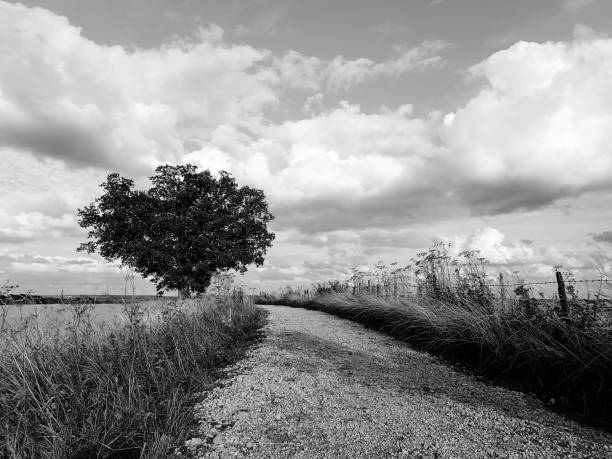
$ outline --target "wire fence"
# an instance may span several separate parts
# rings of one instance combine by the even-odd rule
[[[612,281],[605,277],[594,279],[576,279],[566,273],[566,280],[560,271],[555,271],[555,280],[527,282],[521,279],[515,279],[505,282],[503,274],[499,274],[497,279],[476,276],[466,281],[453,283],[450,277],[442,280],[432,277],[419,279],[414,276],[398,275],[369,275],[355,276],[349,280],[341,281],[334,280],[323,282],[304,288],[295,288],[287,287],[281,294],[310,298],[318,294],[336,292],[357,295],[370,295],[400,298],[426,296],[443,297],[468,295],[468,297],[484,299],[499,309],[510,309],[524,306],[528,304],[536,308],[560,308],[566,314],[570,314],[572,308],[593,309],[596,313],[612,314]]]

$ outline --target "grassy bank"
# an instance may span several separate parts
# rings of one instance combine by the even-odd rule
[[[137,305],[126,308],[127,324],[110,326],[91,322],[89,305],[76,305],[69,323],[62,329],[44,326],[31,317],[18,324],[0,323],[0,457],[28,458],[33,457],[166,457],[189,436],[193,420],[192,409],[200,393],[211,387],[219,376],[221,368],[239,359],[265,320],[264,313],[243,298],[215,300],[209,298],[180,304],[170,301],[159,304],[160,311],[153,320],[143,320],[144,310]]]
[[[325,312],[358,322],[370,328],[381,331],[421,349],[468,368],[474,373],[522,390],[535,393],[551,407],[567,413],[580,420],[612,430],[612,330],[606,325],[591,324],[585,327],[580,321],[561,320],[555,313],[526,315],[521,312],[492,313],[490,305],[482,305],[472,300],[455,301],[451,302],[427,297],[388,298],[371,295],[354,295],[346,293],[319,294],[312,299],[300,298],[258,298],[257,303],[280,304]]]

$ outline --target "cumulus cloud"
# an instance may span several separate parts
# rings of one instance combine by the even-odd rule
[[[298,227],[307,232],[329,231],[368,226],[382,227],[466,214],[491,215],[544,207],[562,198],[593,191],[611,189],[612,159],[607,150],[612,124],[612,100],[601,95],[611,93],[612,40],[599,37],[577,38],[570,42],[518,43],[491,56],[471,69],[472,77],[482,80],[480,92],[459,109],[444,116],[435,113],[427,117],[416,117],[408,104],[394,110],[382,109],[377,113],[364,113],[357,105],[346,103],[337,108],[313,114],[308,118],[267,126],[250,138],[225,140],[224,148],[211,141],[187,157],[205,167],[216,164],[230,169],[249,182],[256,183],[268,191],[281,217],[277,224]]]
[[[270,69],[256,67],[269,53],[246,46],[226,46],[219,27],[204,28],[194,41],[177,41],[159,49],[129,51],[121,47],[99,45],[83,37],[79,28],[69,24],[67,19],[40,8],[34,8],[0,2],[0,143],[80,166],[95,166],[127,170],[149,170],[156,162],[178,162],[183,152],[182,139],[192,136],[206,136],[211,129],[221,124],[255,123],[262,115],[263,106],[276,102],[277,98],[271,87],[278,79]]]
[[[517,275],[529,281],[554,281],[553,275],[555,267],[561,267],[565,270],[569,270],[578,278],[588,278],[597,277],[597,269],[593,258],[594,254],[589,252],[586,245],[576,243],[572,249],[566,248],[562,250],[554,244],[547,244],[534,246],[532,242],[523,240],[507,242],[505,234],[498,229],[491,227],[483,227],[469,234],[446,236],[441,236],[440,240],[451,243],[450,256],[457,256],[464,251],[477,251],[479,257],[485,258],[489,265],[489,274],[495,276],[500,272],[512,277]]]
[[[436,53],[445,46],[438,42],[427,42],[414,48],[401,50],[395,59],[379,63],[366,59],[347,60],[339,56],[327,61],[293,52],[275,58],[269,51],[245,45],[229,45],[223,39],[223,30],[213,25],[203,29],[192,40],[177,40],[158,49],[127,50],[121,47],[100,45],[83,37],[79,28],[70,24],[67,19],[44,9],[0,2],[0,144],[61,160],[81,167],[90,166],[142,172],[159,163],[180,161],[185,151],[184,142],[190,139],[206,139],[218,126],[232,126],[248,131],[263,123],[265,110],[278,104],[283,86],[334,89],[344,88],[375,77],[396,77],[408,71],[439,65],[442,59]]]
[[[413,117],[411,106],[402,106],[395,110],[383,109],[378,113],[363,113],[359,106],[344,103],[339,107],[304,120],[288,121],[264,128],[258,137],[241,140],[223,135],[186,156],[185,160],[211,169],[228,168],[242,180],[260,186],[265,190],[278,216],[275,224],[280,228],[297,227],[306,232],[330,231],[336,229],[359,228],[400,224],[407,221],[423,220],[437,212],[441,206],[447,207],[447,203],[439,200],[440,191],[436,190],[443,182],[437,179],[438,173],[431,163],[440,152],[431,136],[432,125],[425,120]]]
[[[446,170],[454,170],[450,177],[457,195],[477,213],[495,213],[542,207],[562,197],[576,195],[591,190],[611,189],[612,159],[608,150],[612,125],[612,99],[606,96],[612,90],[612,40],[601,38],[583,40],[578,38],[571,42],[518,43],[493,55],[471,69],[472,75],[485,81],[483,89],[462,108],[446,116],[442,136],[449,152],[444,161]]]

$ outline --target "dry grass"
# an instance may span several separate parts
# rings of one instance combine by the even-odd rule
[[[91,320],[91,307],[74,304],[70,321],[62,328],[40,324],[34,315],[19,322],[6,321],[6,308],[0,319],[0,457],[28,458],[33,457],[167,457],[174,447],[182,444],[193,422],[192,409],[198,393],[211,387],[219,376],[219,369],[239,358],[264,321],[264,313],[242,298],[220,300],[204,299],[181,305],[171,301],[160,305],[159,313],[145,321],[142,306],[134,305],[126,308],[126,325],[105,326]]]

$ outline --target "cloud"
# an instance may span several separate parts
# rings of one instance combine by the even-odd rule
[[[104,180],[104,173],[81,169],[77,174],[72,168],[57,160],[41,160],[29,154],[0,147],[0,156],[4,165],[0,170],[0,194],[2,201],[0,208],[0,243],[25,243],[38,240],[54,241],[68,237],[83,236],[84,232],[77,225],[75,215],[76,209],[89,203],[98,192],[98,184]]]
[[[608,152],[612,122],[612,99],[602,96],[612,90],[612,40],[600,38],[584,40],[578,38],[571,42],[518,43],[505,50],[496,53],[471,69],[472,75],[485,81],[480,93],[459,110],[446,116],[441,138],[451,153],[445,158],[447,170],[453,169],[454,191],[475,213],[490,214],[542,207],[566,196],[575,196],[591,190],[611,189],[612,159]]]
[[[0,209],[0,243],[19,243],[36,239],[40,239],[51,240],[66,237],[83,235],[83,231],[78,226],[75,221],[74,216],[70,213],[64,214],[57,218],[42,214],[41,212],[24,212],[13,215],[7,215],[6,212]]]
[[[563,0],[562,8],[565,13],[570,14],[577,14],[588,8],[588,7],[594,3],[594,0]]]
[[[152,165],[162,162],[178,162],[183,153],[183,139],[193,136],[205,137],[213,128],[221,124],[258,123],[265,105],[277,103],[277,96],[272,88],[278,77],[269,69],[256,67],[268,56],[268,52],[247,46],[230,46],[222,43],[222,30],[214,25],[204,30],[192,41],[177,41],[158,49],[129,51],[121,47],[99,45],[83,37],[79,28],[70,25],[66,19],[43,9],[0,2],[0,144],[31,152],[43,157],[57,158],[80,167],[92,166],[125,170],[150,170]]]
[[[276,223],[279,228],[297,228],[306,233],[312,233],[369,227],[385,228],[464,215],[492,215],[543,208],[563,198],[611,189],[612,159],[607,148],[612,130],[612,99],[601,96],[612,92],[612,40],[600,37],[576,37],[574,41],[540,43],[520,42],[489,57],[471,69],[472,78],[480,80],[481,90],[457,110],[445,115],[415,116],[411,105],[365,113],[356,104],[344,103],[336,108],[311,114],[309,118],[265,126],[251,136],[222,135],[223,141],[204,142],[200,150],[192,152],[186,159],[206,167],[228,168],[242,179],[265,189],[279,217]]]
[[[604,231],[604,232],[597,234],[592,235],[594,241],[604,243],[611,244],[612,246],[612,231]]]
[[[489,263],[488,274],[496,277],[498,272],[503,272],[508,280],[517,275],[532,282],[540,280],[553,281],[554,266],[561,267],[565,270],[569,270],[578,278],[591,278],[597,275],[592,253],[588,252],[586,244],[575,244],[573,248],[562,250],[557,246],[550,244],[535,246],[529,241],[522,240],[511,242],[506,242],[506,235],[498,229],[491,227],[484,227],[466,235],[441,236],[440,240],[452,243],[449,255],[457,256],[464,251],[477,251],[479,257],[483,258]]]
[[[612,39],[595,38],[577,38],[571,42],[519,43],[494,54],[471,69],[472,77],[481,80],[480,92],[455,112],[421,117],[415,116],[409,104],[393,110],[383,108],[377,113],[364,113],[359,106],[347,103],[304,119],[266,126],[250,137],[226,139],[224,145],[216,145],[214,140],[186,157],[206,167],[219,159],[241,178],[264,188],[269,193],[277,211],[284,216],[276,224],[298,227],[307,233],[369,226],[381,227],[462,215],[492,215],[542,208],[562,198],[611,189],[612,159],[608,152],[612,127],[612,99],[601,96],[612,93]]]
[[[378,63],[370,59],[362,58],[348,60],[341,56],[337,56],[330,60],[324,60],[311,56],[306,56],[295,51],[289,51],[276,60],[275,64],[279,71],[282,81],[289,86],[317,91],[325,89],[334,92],[347,89],[353,86],[375,78],[397,78],[407,73],[439,68],[445,64],[439,53],[449,45],[442,41],[426,41],[415,47],[409,47],[401,46],[396,49],[397,57]]]
[[[349,60],[339,56],[326,61],[291,51],[277,58],[270,51],[245,45],[231,45],[224,42],[222,29],[214,24],[204,28],[191,40],[179,39],[160,48],[128,50],[122,47],[100,45],[83,37],[79,28],[70,24],[67,19],[44,9],[0,2],[0,146],[31,152],[41,157],[54,158],[82,168],[93,167],[143,173],[160,163],[180,161],[185,152],[185,141],[207,139],[219,126],[228,126],[248,132],[265,123],[265,111],[279,105],[286,87],[337,91],[377,77],[397,77],[409,71],[418,71],[440,65],[442,60],[438,53],[445,45],[440,42],[426,42],[416,47],[398,50],[398,57],[378,63],[364,58]]]
[[[289,121],[263,129],[256,138],[246,137],[239,139],[224,129],[212,136],[212,141],[204,144],[202,149],[186,156],[185,161],[195,163],[204,168],[231,170],[240,180],[263,188],[270,200],[273,212],[278,216],[275,225],[279,228],[299,228],[307,233],[352,228],[383,227],[426,218],[439,209],[440,203],[431,202],[440,194],[435,188],[441,184],[431,163],[438,152],[430,133],[431,126],[427,121],[412,117],[411,106],[402,106],[395,110],[383,109],[378,113],[364,113],[358,106],[345,103],[339,107],[304,120]],[[432,190],[429,196],[425,194],[427,189]]]
[[[34,254],[10,253],[0,253],[0,269],[7,270],[13,274],[26,273],[53,273],[57,272],[78,273],[114,273],[118,271],[118,265],[115,263],[110,264],[94,258],[84,257],[45,256]]]

